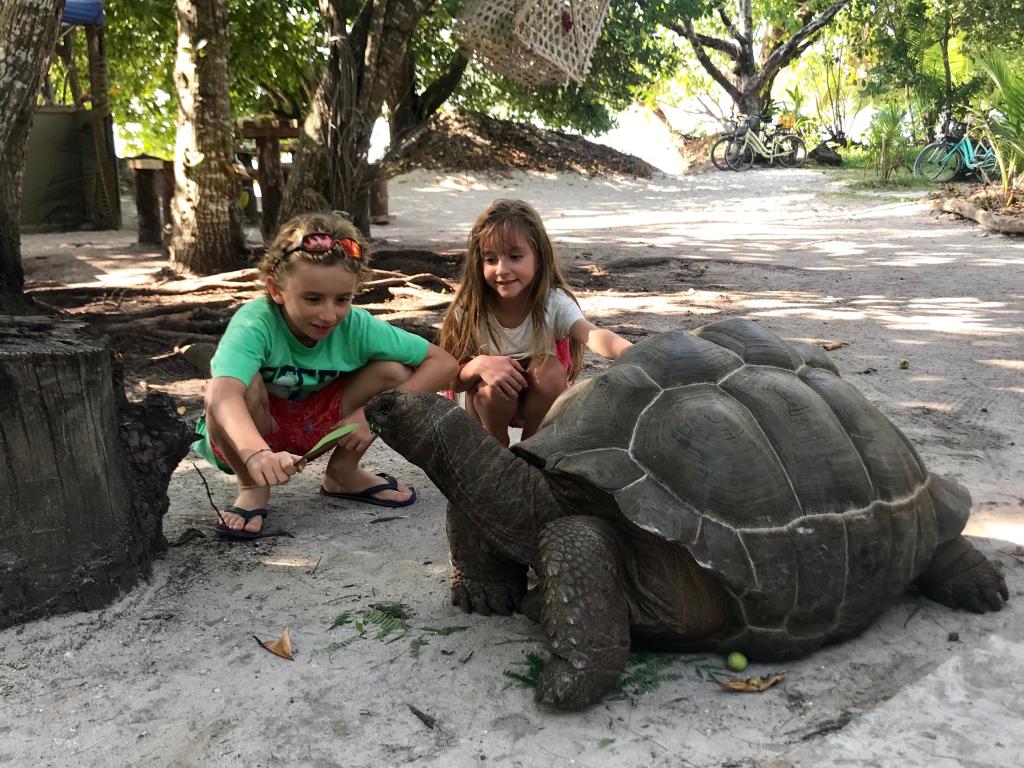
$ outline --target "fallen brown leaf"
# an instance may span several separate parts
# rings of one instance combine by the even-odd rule
[[[582,264],[581,267],[589,272],[593,276],[597,277],[608,276],[610,272],[594,264]]]
[[[823,349],[827,351],[832,351],[849,345],[849,342],[841,341],[835,341],[833,342],[828,342],[822,345]]]
[[[257,637],[255,638],[262,647],[272,653],[282,658],[289,660],[294,660],[293,653],[287,626],[279,639],[271,641],[262,641]]]
[[[787,674],[786,672],[780,672],[763,676],[759,676],[743,679],[736,679],[725,681],[720,681],[720,685],[723,689],[731,691],[754,693],[761,692],[771,687],[785,679]]]

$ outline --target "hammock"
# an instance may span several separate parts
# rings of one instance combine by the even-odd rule
[[[581,83],[589,70],[590,60],[611,0],[469,0],[457,21],[455,30],[458,38],[488,68],[525,85],[567,84],[570,80]]]

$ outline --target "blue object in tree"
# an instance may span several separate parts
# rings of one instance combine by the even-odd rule
[[[62,23],[73,25],[104,25],[104,14],[102,0],[66,0],[62,18]]]

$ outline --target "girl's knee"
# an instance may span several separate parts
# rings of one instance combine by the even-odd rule
[[[568,388],[567,373],[562,363],[553,356],[547,356],[541,365],[533,368],[529,371],[530,385],[529,390],[539,396],[553,400]]]

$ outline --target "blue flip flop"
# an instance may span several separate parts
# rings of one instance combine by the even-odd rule
[[[383,478],[386,482],[369,487],[357,493],[329,492],[321,485],[319,494],[332,498],[343,499],[362,502],[379,506],[393,508],[409,506],[415,502],[417,498],[415,488],[410,488],[411,494],[409,498],[403,501],[394,501],[378,498],[373,495],[384,490],[398,490],[398,482],[395,477],[382,473],[378,473],[379,477]]]
[[[223,539],[231,541],[250,541],[258,539],[264,535],[263,531],[255,532],[229,528],[222,521],[214,526],[215,533]],[[268,516],[268,510],[264,508],[249,510],[232,505],[225,507],[224,511],[239,515],[244,519],[246,524],[253,518],[260,517],[265,520]]]

